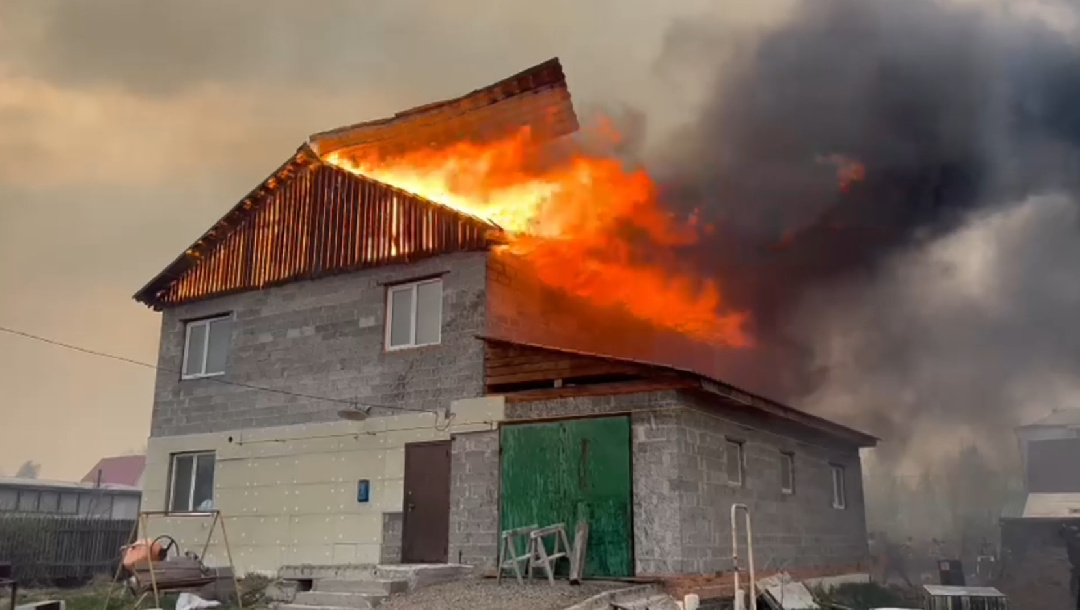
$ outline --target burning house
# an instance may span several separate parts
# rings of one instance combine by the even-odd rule
[[[734,502],[750,506],[758,565],[814,576],[863,572],[868,553],[859,450],[877,439],[725,382],[725,372],[750,345],[738,312],[725,311],[717,286],[667,270],[659,260],[639,261],[616,236],[614,223],[628,223],[655,242],[674,245],[693,238],[691,227],[657,211],[647,176],[606,157],[582,153],[567,142],[579,127],[560,63],[555,59],[462,97],[402,112],[391,118],[318,133],[135,296],[162,314],[160,357],[145,478],[145,506],[180,513],[216,508],[226,516],[239,570],[271,572],[291,564],[461,563],[494,569],[501,531],[534,524],[590,522],[586,577],[705,575],[732,568],[729,510]],[[177,518],[157,526],[190,543],[198,538],[199,524]]]

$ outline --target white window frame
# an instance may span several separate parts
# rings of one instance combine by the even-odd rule
[[[205,371],[210,341],[210,327],[211,323],[225,320],[232,320],[232,314],[227,314],[207,318],[189,321],[185,323],[185,333],[184,344],[182,352],[181,372],[181,379],[186,380],[197,379],[221,376],[225,374],[225,371],[210,373],[206,373]],[[205,339],[203,345],[202,362],[203,372],[197,373],[191,373],[187,370],[188,364],[188,353],[190,346],[191,333],[193,328],[199,326],[206,326]]]
[[[437,345],[441,344],[442,333],[443,303],[439,303],[439,314],[438,337],[434,342],[416,344],[418,297],[418,290],[421,285],[438,284],[440,288],[440,298],[443,294],[443,281],[441,277],[432,278],[388,286],[386,297],[386,307],[385,338],[384,343],[386,351],[395,351]],[[391,337],[393,318],[393,294],[410,290],[412,294],[410,316],[410,338],[408,343],[395,346],[391,344]]]
[[[208,455],[214,458],[215,472],[216,470],[216,451],[196,451],[194,452],[184,452],[171,454],[170,459],[169,492],[167,496],[167,500],[166,513],[188,513],[199,512],[194,504],[195,486],[197,479],[199,457]],[[192,465],[191,478],[186,505],[189,508],[182,510],[173,510],[173,501],[175,497],[177,472],[176,461],[180,458],[186,458],[188,457],[192,458]]]
[[[727,463],[725,466],[728,486],[741,487],[744,485],[746,477],[745,470],[745,442],[734,439],[726,439],[726,459],[730,461],[732,449],[734,451],[735,457],[738,461],[738,481],[733,481],[730,477],[730,469]]]
[[[832,484],[833,496],[832,503],[834,509],[846,509],[846,486],[845,469],[842,465],[830,464],[830,471],[832,479]]]
[[[795,456],[792,452],[781,451],[781,459],[782,463],[786,463],[788,470],[789,480],[785,481],[783,475],[783,464],[780,470],[781,478],[780,485],[782,494],[787,495],[793,495],[795,488]]]

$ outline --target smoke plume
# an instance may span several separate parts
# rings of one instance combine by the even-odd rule
[[[732,36],[700,21],[676,24],[669,30],[660,66],[713,70],[713,89],[700,113],[665,156],[662,174],[666,200],[717,222],[717,235],[694,252],[700,265],[723,280],[732,305],[752,311],[765,358],[758,367],[799,371],[768,393],[876,433],[913,455],[933,442],[962,433],[976,440],[1016,424],[1026,408],[1038,413],[1080,398],[1080,331],[1074,321],[1080,302],[1077,201],[1080,191],[1080,51],[1060,25],[1076,14],[1071,4],[1039,5],[1059,16],[1050,24],[1037,12],[930,1],[815,0],[801,3],[786,23],[757,37]]]

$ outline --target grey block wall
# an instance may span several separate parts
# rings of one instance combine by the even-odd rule
[[[499,528],[500,438],[498,430],[454,435],[452,439],[451,470],[451,492],[449,561],[475,566],[484,570],[495,569],[497,562]]]
[[[227,381],[370,404],[417,408],[442,408],[452,400],[483,395],[483,344],[475,337],[483,331],[485,320],[486,252],[445,255],[406,265],[395,265],[310,281],[305,281],[188,304],[164,311],[152,423],[152,436],[167,436],[336,420],[341,404],[250,389],[221,383]],[[442,339],[441,345],[388,352],[384,348],[387,284],[443,273],[444,291]],[[226,375],[212,379],[182,380],[177,372],[181,368],[186,321],[226,313],[235,315]]]
[[[382,535],[380,546],[380,564],[397,564],[401,563],[403,524],[403,512],[388,512],[383,514]]]
[[[678,479],[669,482],[673,494],[678,494],[682,543],[679,572],[708,573],[731,569],[731,545],[730,508],[733,503],[744,503],[751,509],[756,567],[778,569],[845,567],[855,568],[868,562],[868,546],[859,449],[835,444],[814,435],[805,435],[735,412],[718,416],[707,408],[705,397],[687,397],[687,403],[695,409],[681,412],[675,433],[677,447]],[[726,463],[735,456],[725,448],[728,439],[744,442],[744,482],[740,487],[728,483]],[[845,509],[833,508],[832,465],[843,465],[846,485]],[[794,494],[784,494],[781,489],[780,467],[783,451],[794,455]]]
[[[669,391],[601,397],[580,397],[507,405],[507,419],[525,419],[576,414],[630,413],[632,430],[633,505],[635,564],[636,574],[705,574],[731,569],[730,507],[734,503],[746,503],[752,511],[756,564],[758,568],[854,568],[868,559],[860,459],[857,448],[841,446],[818,434],[744,409],[723,405],[712,395]],[[727,482],[725,440],[730,438],[744,443],[745,473],[743,486],[733,486]],[[830,463],[845,466],[848,502],[845,509],[833,509]],[[780,452],[794,453],[795,491],[789,496],[780,489]]]

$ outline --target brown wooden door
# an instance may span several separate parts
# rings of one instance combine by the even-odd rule
[[[402,563],[446,563],[448,559],[449,520],[450,506],[450,463],[451,445],[450,440],[424,443],[409,443],[405,447],[404,499],[403,514]]]

